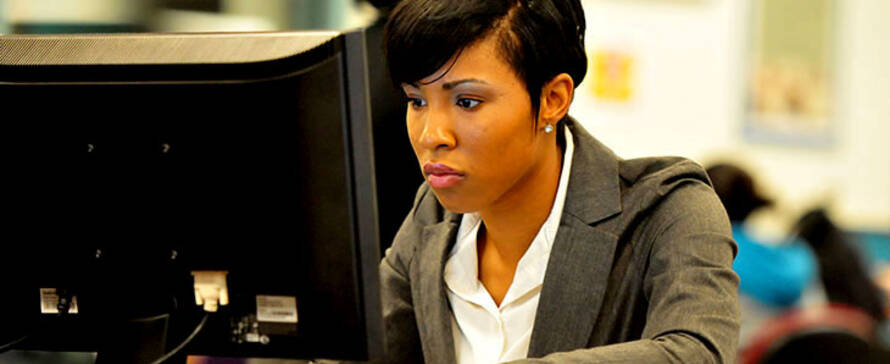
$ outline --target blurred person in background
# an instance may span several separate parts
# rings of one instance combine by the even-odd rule
[[[762,196],[757,190],[751,175],[740,167],[724,163],[710,166],[707,171],[715,190],[726,209],[732,225],[733,237],[740,248],[732,267],[740,277],[739,291],[740,295],[741,319],[740,344],[744,347],[751,335],[763,322],[780,314],[800,303],[803,293],[815,280],[817,273],[817,265],[812,252],[803,240],[793,239],[786,241],[769,241],[755,236],[745,222],[753,211],[772,205],[772,201]]]
[[[828,301],[832,303],[842,304],[858,308],[870,315],[877,322],[884,322],[887,318],[886,309],[886,298],[883,292],[871,278],[859,252],[851,240],[850,236],[846,234],[832,221],[823,209],[814,209],[804,214],[799,220],[796,226],[799,236],[809,243],[818,258],[821,279]]]

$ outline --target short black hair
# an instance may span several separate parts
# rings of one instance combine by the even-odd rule
[[[773,202],[769,199],[764,197],[757,191],[754,180],[749,173],[740,167],[729,163],[718,163],[707,168],[706,171],[712,183],[714,190],[723,204],[727,212],[730,221],[736,223],[742,223],[754,211],[763,207],[770,206]]]
[[[504,61],[510,65],[527,88],[535,115],[538,111],[542,87],[560,73],[568,73],[576,86],[581,83],[587,71],[587,58],[584,45],[586,26],[583,10],[579,0],[403,0],[393,11],[385,28],[384,49],[391,78],[396,85],[413,84],[437,71],[462,50],[489,35],[497,35]]]

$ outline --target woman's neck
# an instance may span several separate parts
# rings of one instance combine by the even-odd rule
[[[502,262],[515,266],[528,248],[549,215],[553,205],[558,188],[562,165],[563,148],[554,143],[555,147],[542,160],[540,165],[519,181],[495,203],[483,210],[478,211],[485,227],[478,236],[480,253],[485,249],[495,249]]]

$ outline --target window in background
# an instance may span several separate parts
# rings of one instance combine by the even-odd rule
[[[150,2],[137,2],[125,0],[68,0],[64,1],[48,0],[5,0],[6,8],[6,18],[12,33],[29,34],[91,33],[137,32],[146,30],[143,24],[146,11],[150,6]]]
[[[753,9],[748,100],[744,132],[749,141],[813,147],[826,147],[832,145],[833,117],[833,86],[835,47],[835,17],[837,6],[836,0],[814,0],[801,2],[797,0],[756,0],[752,2]]]
[[[377,11],[364,0],[148,0],[141,1],[123,0],[0,0],[0,33],[38,34],[90,33],[147,32],[204,32],[332,29],[336,30],[363,27],[371,24],[377,17]]]
[[[0,0],[0,35],[8,33],[8,11],[6,8],[8,4],[6,0]]]

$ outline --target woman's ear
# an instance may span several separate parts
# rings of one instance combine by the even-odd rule
[[[565,117],[572,102],[574,89],[574,81],[568,74],[563,73],[556,76],[544,85],[541,93],[539,113],[539,122],[541,129],[548,125],[554,125]]]

